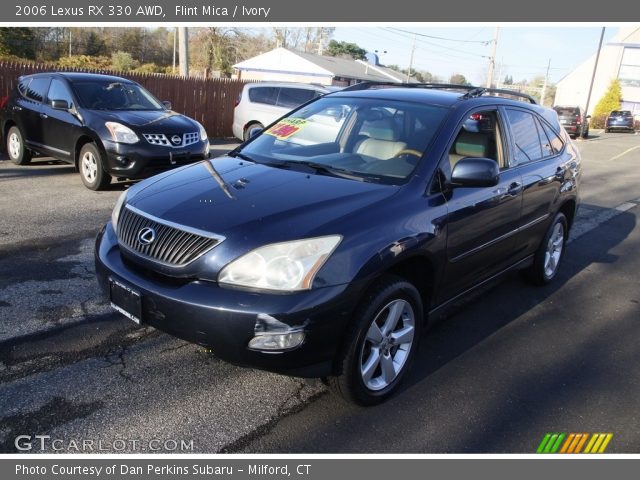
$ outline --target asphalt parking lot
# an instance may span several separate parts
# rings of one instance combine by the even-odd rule
[[[0,159],[0,435],[0,452],[15,452],[14,440],[17,435],[49,435],[65,453],[75,453],[69,442],[98,441],[112,454],[126,441],[124,451],[150,452],[149,439],[161,451],[216,452],[411,452],[423,453],[534,452],[545,432],[613,432],[608,453],[639,452],[640,441],[640,348],[637,341],[640,336],[640,232],[640,135],[595,133],[590,139],[577,141],[584,161],[581,208],[563,269],[554,284],[541,288],[530,287],[516,273],[461,307],[425,335],[414,369],[400,394],[381,406],[366,409],[349,406],[331,396],[321,382],[310,382],[227,365],[202,349],[147,327],[139,327],[110,309],[98,291],[93,272],[93,240],[99,228],[109,219],[114,202],[127,184],[115,184],[106,192],[87,191],[71,166],[41,158],[22,168]],[[182,441],[191,443],[188,449],[173,448]],[[219,144],[217,154],[233,145]]]

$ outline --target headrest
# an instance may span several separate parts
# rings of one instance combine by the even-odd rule
[[[472,157],[479,158],[487,156],[489,149],[489,139],[488,135],[481,133],[475,133],[462,130],[458,136],[455,143],[455,150],[456,154],[466,157]]]
[[[385,119],[366,120],[361,130],[361,133],[367,135],[371,138],[379,140],[394,141],[398,141],[400,136],[399,132],[397,130],[396,126],[391,118],[383,118]]]

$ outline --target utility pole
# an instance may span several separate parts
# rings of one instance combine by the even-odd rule
[[[501,27],[496,27],[494,33],[494,37],[492,41],[493,45],[490,60],[486,86],[487,88],[491,88],[493,81],[495,66],[497,46],[499,33],[499,28]]]
[[[551,59],[549,59],[545,77],[542,89],[541,95],[541,99],[540,103],[543,107],[544,105],[545,99],[548,82],[550,66]]]
[[[173,55],[172,70],[172,74],[176,74],[176,60],[177,40],[178,34],[177,27],[174,27],[173,49]]]
[[[69,30],[69,51],[68,56],[71,57],[72,55],[72,32],[70,27]]]
[[[324,37],[324,33],[322,29],[321,30],[319,36],[317,54],[321,56],[323,55],[323,51],[324,47],[323,43]]]
[[[409,67],[407,73],[406,82],[407,84],[411,81],[410,80],[413,64],[415,48],[416,48],[416,34],[414,34],[410,58]]]
[[[588,115],[588,111],[594,82],[597,70],[598,63],[603,41],[605,31],[605,27],[603,27],[601,33],[600,37],[599,44],[596,56],[593,70],[590,85],[585,108],[585,115]]]
[[[180,71],[180,75],[184,77],[189,77],[189,63],[188,40],[188,31],[187,27],[178,27],[179,33],[179,55]]]

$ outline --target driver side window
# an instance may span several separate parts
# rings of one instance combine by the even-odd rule
[[[462,159],[467,157],[480,158],[489,158],[497,162],[501,170],[507,168],[508,164],[503,154],[500,125],[498,118],[497,110],[479,110],[471,114],[462,124],[446,156],[441,161],[439,174],[431,191],[442,191],[445,185],[449,180],[456,164]]]

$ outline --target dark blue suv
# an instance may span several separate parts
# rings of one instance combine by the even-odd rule
[[[530,98],[516,93],[459,86],[427,84],[404,86],[361,84],[307,103],[258,133],[228,155],[171,171],[134,185],[122,194],[108,223],[98,235],[95,254],[98,277],[113,307],[137,323],[149,324],[174,335],[211,348],[218,357],[235,364],[304,377],[324,377],[343,397],[361,404],[375,404],[393,393],[413,361],[423,327],[460,297],[510,269],[522,269],[533,282],[544,285],[556,276],[578,205],[580,155],[553,111],[539,106]]]

